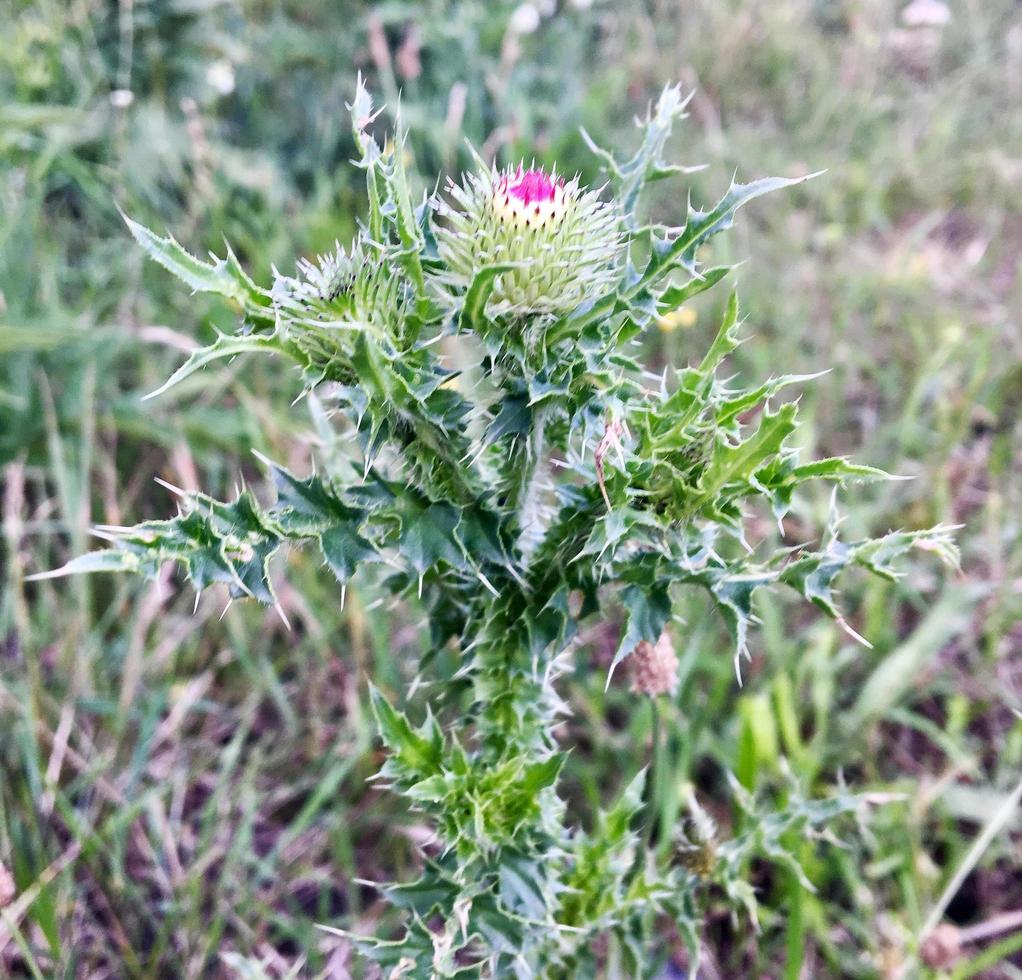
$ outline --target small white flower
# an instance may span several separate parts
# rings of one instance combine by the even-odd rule
[[[947,5],[939,0],[914,0],[902,10],[901,17],[904,24],[909,27],[940,27],[945,25],[950,21],[951,13]]]
[[[540,12],[534,4],[527,2],[518,6],[513,13],[509,22],[509,30],[513,33],[519,35],[525,35],[533,33],[539,27],[541,20]]]
[[[131,105],[134,100],[134,92],[128,89],[116,89],[110,92],[109,97],[110,102],[115,108],[122,109],[126,108]]]
[[[231,62],[225,59],[220,59],[210,64],[206,72],[206,79],[209,85],[221,96],[227,96],[233,92],[236,84],[234,67]]]

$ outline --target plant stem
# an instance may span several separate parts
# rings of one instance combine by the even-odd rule
[[[659,701],[658,697],[650,697],[650,704],[652,747],[652,757],[646,796],[646,818],[643,841],[643,851],[648,852],[655,843],[653,829],[658,819],[660,809],[659,804],[660,799],[659,782],[662,777],[664,764]]]
[[[546,446],[545,431],[547,410],[541,405],[534,413],[532,429],[529,435],[516,495],[517,510],[516,519],[519,535],[519,545],[524,555],[529,556],[541,539],[539,496],[545,475],[544,456]]]

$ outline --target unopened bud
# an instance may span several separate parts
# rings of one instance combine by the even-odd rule
[[[489,265],[508,263],[512,268],[496,277],[488,306],[489,316],[508,314],[561,314],[610,286],[613,267],[623,252],[618,213],[612,204],[600,201],[598,193],[581,187],[577,178],[568,180],[541,168],[520,166],[503,170],[493,170],[467,176],[461,185],[451,183],[448,189],[456,207],[438,201],[438,212],[446,220],[435,228],[439,253],[447,268],[439,280],[456,294],[470,286],[477,272]]]
[[[647,641],[641,641],[632,652],[628,660],[630,667],[631,691],[653,697],[666,694],[673,696],[677,692],[679,663],[669,634],[664,631],[655,644]]]

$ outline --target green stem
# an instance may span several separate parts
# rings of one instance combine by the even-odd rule
[[[660,814],[660,798],[659,783],[663,773],[663,741],[661,731],[661,718],[658,697],[650,697],[650,706],[652,742],[652,758],[646,796],[646,817],[643,841],[643,851],[648,853],[655,843],[653,829]]]

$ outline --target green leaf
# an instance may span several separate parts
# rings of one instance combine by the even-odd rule
[[[382,889],[384,894],[391,903],[398,908],[413,910],[420,917],[426,917],[435,909],[449,907],[458,895],[458,887],[445,880],[432,868],[427,868],[426,872],[416,881],[406,884],[388,886]]]
[[[648,586],[630,585],[621,592],[621,600],[626,610],[626,625],[608,672],[607,687],[618,664],[631,654],[640,641],[655,643],[659,638],[671,615],[671,605],[667,583]]]
[[[498,870],[499,892],[501,905],[534,920],[541,920],[547,913],[547,901],[543,888],[545,876],[542,860],[506,850],[500,856]]]
[[[266,307],[269,301],[267,295],[257,287],[241,268],[232,252],[228,249],[228,258],[222,259],[212,256],[213,262],[204,262],[187,252],[176,240],[169,236],[161,238],[144,226],[134,221],[121,213],[132,235],[152,259],[183,281],[195,292],[209,292],[221,295],[236,302],[245,309]]]
[[[739,307],[736,289],[732,289],[721,325],[711,345],[697,369],[699,373],[708,379],[726,356],[734,351],[740,344],[737,334],[739,323],[738,319]]]
[[[697,295],[710,289],[725,277],[735,267],[731,266],[717,266],[707,270],[683,285],[679,286],[670,286],[656,298],[658,309],[665,311],[675,310]]]
[[[486,332],[487,319],[485,309],[495,286],[496,278],[503,273],[522,268],[524,264],[520,262],[508,262],[485,266],[477,271],[465,295],[459,317],[460,326],[465,330],[481,334]]]
[[[754,434],[736,443],[719,434],[715,442],[711,461],[701,476],[698,485],[698,494],[688,507],[693,514],[706,504],[712,503],[717,494],[734,481],[748,485],[749,479],[757,468],[781,451],[785,440],[796,428],[797,405],[789,402],[772,414],[768,412],[764,413]]]
[[[842,482],[849,480],[869,481],[891,479],[891,475],[885,471],[871,466],[853,463],[844,457],[829,457],[796,467],[791,474],[794,479],[800,482],[813,479],[826,479]]]
[[[662,158],[675,121],[685,118],[685,109],[695,93],[682,97],[680,85],[666,85],[662,91],[655,107],[640,124],[643,129],[643,142],[632,158],[622,163],[618,162],[611,153],[599,147],[583,128],[582,135],[590,150],[602,160],[615,183],[615,197],[629,227],[634,227],[640,194],[647,183],[680,173],[702,169],[698,167],[688,168],[669,165]]]
[[[256,334],[242,335],[222,335],[213,344],[193,352],[182,366],[178,368],[164,384],[143,398],[146,400],[157,397],[214,361],[256,351],[279,351],[283,348],[275,335]]]
[[[522,774],[519,788],[522,794],[528,797],[537,794],[542,790],[555,784],[566,759],[566,754],[558,753],[549,758],[529,765]]]
[[[601,825],[597,837],[608,847],[616,847],[628,839],[633,818],[642,807],[648,769],[643,768],[631,780],[616,802],[600,816]]]
[[[400,552],[419,576],[442,561],[454,568],[464,568],[468,564],[454,532],[460,521],[460,511],[451,505],[440,503],[431,503],[425,506],[410,499],[404,507],[402,515],[402,528],[399,545]]]
[[[351,578],[358,564],[380,560],[377,551],[358,532],[358,520],[343,520],[335,522],[332,527],[320,534],[319,541],[321,549],[329,567],[337,579],[343,584]]]
[[[428,718],[424,730],[416,731],[401,712],[397,711],[374,685],[370,685],[371,704],[381,738],[400,765],[400,775],[415,776],[414,782],[439,773],[443,756],[439,727]]]
[[[678,260],[687,268],[694,264],[696,250],[714,235],[732,226],[735,214],[739,208],[750,201],[773,191],[797,185],[820,175],[821,171],[798,178],[764,178],[745,184],[733,182],[725,194],[711,210],[704,212],[689,207],[688,220],[684,229],[676,238],[667,243],[663,261]]]
[[[515,955],[523,951],[524,941],[523,923],[519,918],[508,913],[499,907],[491,897],[485,896],[473,902],[469,928],[478,932],[485,942],[489,951]]]
[[[75,557],[60,568],[27,576],[24,581],[37,581],[79,574],[102,572],[138,571],[140,562],[137,555],[119,550],[108,549],[94,551]]]

